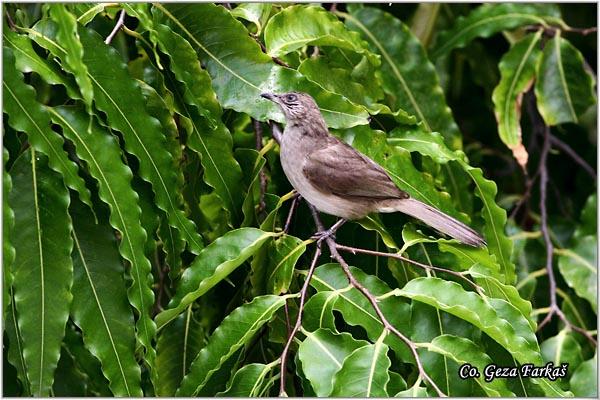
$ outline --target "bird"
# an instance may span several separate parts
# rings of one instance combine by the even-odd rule
[[[351,146],[331,134],[316,102],[309,94],[301,92],[290,92],[278,94],[266,92],[259,95],[277,104],[281,109],[285,117],[285,127],[280,142],[280,160],[283,171],[291,184],[299,194],[319,211],[342,218],[325,233],[330,235],[347,220],[358,220],[372,213],[384,213],[401,212],[417,219],[430,226],[436,230],[470,246],[479,247],[486,245],[485,241],[479,233],[463,223],[437,209],[414,198],[396,186],[386,171],[377,163]]]

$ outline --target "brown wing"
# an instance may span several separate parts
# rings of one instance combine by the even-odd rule
[[[304,174],[317,189],[325,193],[331,193],[344,197],[355,197],[379,199],[392,198],[407,198],[408,194],[397,188],[393,182],[382,167],[347,144],[340,141],[330,141],[326,147],[311,154],[306,160],[303,167]]]

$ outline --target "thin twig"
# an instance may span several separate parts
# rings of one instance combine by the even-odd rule
[[[376,256],[380,256],[398,259],[406,262],[416,266],[425,270],[429,270],[430,269],[446,273],[462,279],[464,280],[474,287],[477,292],[483,293],[483,289],[475,283],[462,274],[458,272],[444,268],[439,267],[425,264],[419,262],[405,257],[399,254],[382,252],[359,248],[342,245],[336,243],[336,248],[340,250],[350,252],[354,254],[359,253]]]
[[[546,268],[549,281],[550,291],[550,301],[549,312],[538,326],[537,331],[541,330],[552,318],[556,314],[569,328],[582,334],[595,346],[598,345],[596,341],[586,330],[572,324],[566,317],[557,304],[557,289],[553,266],[553,254],[554,250],[549,231],[547,220],[547,211],[546,206],[547,192],[548,174],[546,162],[551,143],[550,132],[550,128],[546,127],[544,138],[544,142],[540,158],[540,209],[541,229],[545,244],[546,250]]]
[[[298,312],[295,324],[289,336],[280,358],[281,362],[280,391],[279,396],[287,396],[285,391],[286,375],[286,368],[288,352],[295,335],[301,326],[303,310],[310,282],[317,264],[318,259],[321,253],[321,245],[318,241],[315,251],[315,253],[303,285],[300,292],[300,301],[298,309]]]
[[[283,231],[284,233],[288,233],[293,215],[294,214],[298,204],[302,197],[299,193],[296,193],[292,201],[284,227]]]
[[[566,143],[561,140],[555,136],[550,133],[549,137],[551,144],[559,149],[572,158],[575,163],[576,163],[587,172],[594,181],[595,181],[597,177],[596,173],[592,167],[580,156]]]
[[[415,345],[411,340],[395,328],[387,319],[379,307],[377,298],[354,277],[351,272],[349,266],[337,250],[336,241],[330,236],[324,238],[329,248],[331,256],[340,264],[351,285],[367,298],[383,325],[385,329],[391,332],[403,341],[410,350],[416,362],[419,374],[436,392],[440,397],[444,397],[445,395],[425,371]],[[317,209],[309,203],[310,208],[317,228],[320,232],[324,231],[324,227],[318,215]]]
[[[291,68],[291,66],[282,60],[277,57],[271,56],[271,59],[277,64],[283,66],[287,68]],[[253,37],[259,45],[263,53],[268,54],[268,52],[264,44],[260,41],[258,37],[251,34],[251,37]]]
[[[124,22],[125,16],[125,11],[123,8],[120,13],[119,17],[115,26],[109,35],[105,40],[105,44],[110,44],[111,42],[122,26]]]

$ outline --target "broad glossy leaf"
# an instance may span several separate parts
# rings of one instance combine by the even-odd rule
[[[274,63],[269,56],[262,52],[257,42],[249,36],[247,30],[222,5],[206,4],[183,4],[155,5],[164,15],[163,19],[173,25],[182,36],[192,44],[213,79],[212,84],[223,107],[246,113],[261,121],[269,119],[283,122],[283,115],[275,104],[259,97],[261,92],[273,92],[280,93],[295,90],[309,93],[314,97],[326,121],[330,127],[336,128],[367,124],[368,113],[362,108],[352,104],[341,96],[322,89],[319,85],[310,82],[295,70],[282,67]],[[219,40],[214,40],[214,35],[219,35]]]
[[[263,364],[253,363],[244,366],[237,371],[232,378],[225,391],[217,394],[216,397],[258,397],[261,393],[267,376],[276,365],[273,363],[267,365]]]
[[[312,57],[308,58],[302,61],[297,70],[311,80],[329,91],[343,95],[354,103],[364,106],[368,110],[371,115],[384,114],[392,115],[399,123],[412,124],[416,122],[416,118],[402,109],[392,112],[389,107],[376,101],[383,97],[383,91],[377,81],[374,73],[369,76],[364,76],[358,77],[354,74],[361,65],[344,65],[345,68],[338,66],[326,56]],[[366,57],[358,64],[369,64]],[[350,62],[350,58],[346,57],[347,62]]]
[[[465,17],[459,17],[451,29],[440,34],[435,47],[431,52],[432,60],[448,52],[454,48],[464,47],[472,40],[478,37],[485,38],[504,30],[509,30],[521,26],[539,24],[546,26],[550,24],[564,25],[560,19],[561,15],[558,6],[551,4],[502,3],[497,4],[485,4],[478,7]]]
[[[233,223],[236,226],[241,216],[240,211],[242,199],[240,191],[242,173],[239,165],[233,156],[231,135],[225,125],[221,120],[222,111],[214,93],[211,88],[211,79],[207,72],[201,68],[196,54],[192,47],[186,40],[166,26],[159,24],[156,28],[159,48],[171,57],[170,67],[178,81],[183,84],[183,94],[176,91],[175,95],[180,97],[181,110],[185,116],[189,118],[192,130],[188,137],[188,146],[200,155],[203,168],[203,179],[213,188],[224,203],[224,208],[231,214]]]
[[[98,182],[99,197],[110,206],[110,224],[121,233],[122,238],[119,247],[120,254],[131,263],[131,274],[133,281],[128,291],[129,301],[140,314],[136,324],[139,339],[149,352],[148,361],[152,366],[154,353],[151,343],[154,337],[156,328],[150,316],[154,295],[151,288],[152,282],[151,265],[144,252],[146,233],[140,222],[141,211],[138,201],[138,196],[131,186],[132,172],[121,160],[122,152],[116,139],[106,130],[95,123],[90,124],[89,117],[83,110],[72,107],[49,108],[53,121],[62,127],[64,135],[74,143],[77,155],[88,164],[89,172]]]
[[[415,151],[427,156],[439,163],[447,163],[451,161],[456,161],[475,184],[475,193],[480,199],[483,204],[481,214],[485,222],[483,233],[490,253],[495,255],[497,261],[500,265],[504,276],[504,283],[514,284],[516,278],[515,267],[510,258],[512,253],[512,244],[505,232],[505,226],[507,219],[505,210],[496,203],[495,198],[498,190],[495,182],[484,178],[482,169],[471,166],[465,162],[462,154],[450,151],[444,144],[441,135],[434,133],[427,133],[416,130],[408,131],[395,130],[390,135],[389,142],[412,152]]]
[[[358,33],[350,31],[331,13],[320,6],[306,5],[295,5],[283,9],[271,18],[265,28],[264,36],[267,53],[273,57],[280,57],[308,45],[317,46],[330,46],[342,48],[367,55],[373,64],[378,64],[376,56],[367,50],[367,44],[363,41]]]
[[[157,343],[157,356],[156,363],[158,378],[156,385],[156,391],[158,396],[173,396],[180,384],[182,379],[189,371],[189,367],[201,348],[205,343],[205,337],[206,333],[203,327],[196,319],[192,311],[192,307],[188,306],[187,310],[176,318],[172,323],[168,325],[162,330]]]
[[[270,15],[273,5],[269,3],[241,3],[236,6],[231,12],[232,15],[238,18],[241,18],[247,21],[251,22],[256,26],[256,30],[255,34],[260,35],[263,28]]]
[[[348,289],[348,280],[339,264],[325,264],[317,268],[310,284],[319,292],[324,291],[338,291],[338,298],[333,307],[342,314],[345,322],[354,326],[358,325],[364,328],[369,338],[373,341],[377,340],[383,330],[383,325],[365,296],[354,288]],[[410,320],[410,310],[408,304],[392,296],[380,301],[379,306],[390,323],[402,332],[407,332]],[[355,278],[360,282],[373,294],[377,296],[392,291],[384,282],[372,275],[368,275],[358,268],[352,267],[351,271]],[[404,343],[394,335],[388,335],[385,339],[385,343],[391,347],[404,362],[412,362],[412,356]]]
[[[598,370],[597,351],[594,357],[582,363],[575,371],[570,381],[570,388],[573,392],[575,396],[582,397],[589,397],[594,398],[598,396]]]
[[[541,352],[545,363],[546,362],[552,362],[555,366],[559,366],[563,363],[569,363],[568,376],[572,376],[573,373],[583,361],[582,350],[580,345],[574,337],[572,333],[565,329],[561,329],[557,335],[547,339],[541,343]]]
[[[77,22],[75,16],[69,12],[64,4],[53,4],[49,6],[49,16],[57,25],[56,42],[66,50],[62,65],[64,70],[73,74],[78,85],[84,101],[87,106],[91,107],[94,95],[93,87],[86,66],[83,62],[83,56],[84,50],[80,41],[77,29]]]
[[[333,308],[340,292],[336,291],[320,291],[309,298],[304,307],[302,318],[302,326],[305,331],[314,331],[321,328],[326,328],[335,332],[336,330],[333,312]]]
[[[583,209],[582,209],[580,217],[580,223],[576,229],[574,236],[576,238],[580,236],[591,235],[596,234],[597,230],[597,194],[593,192],[588,198]]]
[[[32,47],[32,41],[28,36],[15,33],[7,27],[4,27],[3,34],[4,44],[12,49],[15,57],[15,65],[18,70],[24,73],[35,72],[41,76],[46,82],[53,85],[58,84],[63,85],[66,89],[67,93],[70,98],[77,99],[82,98],[76,86],[72,80],[62,72],[58,65],[50,60],[42,58]]]
[[[469,364],[477,368],[481,376],[475,379],[479,386],[491,397],[512,397],[515,395],[506,386],[505,380],[501,379],[496,379],[489,382],[485,382],[483,372],[487,365],[494,362],[479,346],[470,340],[452,335],[441,335],[432,340],[431,342],[424,345],[428,350],[445,356],[460,365]]]
[[[399,397],[418,398],[422,398],[429,397],[426,387],[418,386],[422,383],[420,382],[416,382],[419,384],[416,384],[412,387],[400,392],[396,393],[393,397]]]
[[[197,299],[222,280],[257,251],[267,239],[278,235],[274,233],[267,232],[254,228],[242,228],[230,231],[216,240],[200,252],[194,261],[185,271],[181,279],[176,293],[169,303],[169,308],[157,315],[155,319],[159,329],[171,321]]]
[[[488,268],[476,262],[467,272],[470,275],[475,278],[477,284],[481,286],[485,291],[486,296],[502,299],[514,306],[528,322],[532,330],[536,330],[537,325],[532,318],[532,306],[530,302],[522,298],[517,290],[514,286],[504,284],[491,274]]]
[[[72,318],[82,331],[84,343],[101,362],[103,372],[109,381],[112,393],[117,396],[143,396],[140,384],[140,370],[134,355],[136,341],[133,315],[127,298],[126,287],[123,277],[123,268],[112,229],[107,225],[95,224],[93,216],[79,204],[73,204],[70,213],[73,219],[73,235],[74,243],[73,260],[74,264],[73,303],[71,310]]]
[[[527,166],[528,154],[522,143],[522,135],[520,123],[522,98],[524,94],[533,84],[537,62],[541,52],[539,48],[542,31],[541,29],[537,33],[528,35],[516,44],[502,57],[499,66],[501,78],[493,93],[494,110],[498,124],[498,130],[500,138],[511,150],[518,163],[524,168]]]
[[[298,349],[298,356],[302,364],[302,371],[304,375],[310,382],[316,396],[321,397],[325,397],[330,396],[333,389],[334,377],[341,368],[344,361],[353,351],[369,344],[369,343],[363,340],[356,340],[348,333],[334,333],[330,329],[322,328],[312,332],[305,332],[306,338],[300,345]]]
[[[587,300],[596,313],[598,300],[597,295],[598,290],[597,285],[598,278],[597,265],[598,261],[597,250],[598,245],[596,236],[585,236],[576,240],[573,249],[558,249],[554,250],[559,254],[558,264],[561,274],[569,286],[574,289],[577,295]]]
[[[257,297],[250,303],[240,306],[227,316],[210,337],[208,343],[200,352],[191,365],[190,371],[184,378],[180,387],[175,396],[194,396],[202,390],[211,377],[236,351],[249,342],[260,328],[271,319],[275,312],[284,305],[287,297],[282,297],[269,295]]]
[[[62,346],[61,353],[54,376],[54,380],[52,388],[52,393],[58,397],[84,397],[87,395],[91,395],[87,389],[89,379],[82,371],[77,368],[75,358],[69,352],[65,346]]]
[[[434,65],[428,59],[420,42],[400,20],[385,12],[371,7],[365,7],[343,15],[349,28],[358,31],[370,43],[372,50],[382,56],[381,74],[384,91],[390,96],[391,100],[388,104],[392,110],[402,109],[416,116],[418,121],[422,121],[427,131],[434,131],[441,132],[450,148],[456,149],[462,147],[462,141],[460,132],[446,103]]]
[[[537,78],[535,86],[535,92],[539,111],[547,125],[551,126],[567,122],[579,122],[579,116],[591,106],[596,103],[596,99],[593,79],[589,72],[584,68],[584,59],[581,53],[568,40],[561,38],[561,32],[557,31],[556,35],[546,43],[541,60],[538,65]]]
[[[337,397],[387,397],[386,387],[390,378],[388,369],[391,365],[391,361],[387,355],[388,350],[388,346],[383,343],[383,340],[378,340],[373,344],[368,344],[354,351],[346,357],[341,367],[334,376],[333,383],[333,389],[331,395]],[[385,338],[384,334],[381,339]]]
[[[23,353],[28,379],[31,385],[31,394],[35,396],[49,396],[53,378],[53,374],[57,364],[72,296],[70,291],[73,280],[73,268],[70,256],[73,243],[71,236],[71,221],[67,211],[70,199],[69,194],[60,177],[48,167],[47,158],[32,148],[16,160],[11,172],[14,186],[9,198],[15,214],[15,223],[11,234],[16,252],[14,268],[14,300],[17,311],[18,325],[23,345]]]
[[[417,278],[410,281],[401,289],[394,290],[394,294],[425,303],[456,316],[476,326],[507,350],[520,364],[529,363],[536,365],[541,365],[542,359],[536,337],[529,324],[516,308],[501,299],[489,299],[485,300],[473,292],[467,292],[459,284],[432,277],[427,278]],[[562,396],[567,395],[556,384],[545,379],[533,379],[548,396]]]
[[[263,268],[267,268],[267,292],[276,295],[284,293],[288,291],[293,275],[294,268],[299,258],[305,252],[307,243],[293,236],[284,235],[275,239],[269,244],[268,251],[268,262],[269,266],[263,265]]]
[[[83,180],[78,174],[78,166],[68,158],[67,153],[63,150],[64,139],[50,129],[50,116],[44,106],[37,102],[35,90],[30,86],[24,83],[22,74],[16,70],[14,57],[11,49],[3,46],[3,111],[9,115],[8,124],[18,131],[26,132],[30,143],[36,150],[47,155],[50,167],[61,174],[65,182],[69,187],[78,192],[81,200],[91,207],[90,193]]]

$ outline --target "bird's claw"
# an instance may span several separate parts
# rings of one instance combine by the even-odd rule
[[[325,230],[314,233],[311,239],[315,240],[318,242],[323,242],[321,241],[328,239],[326,238],[331,238],[334,240],[336,239],[335,232],[335,230],[329,229]]]

